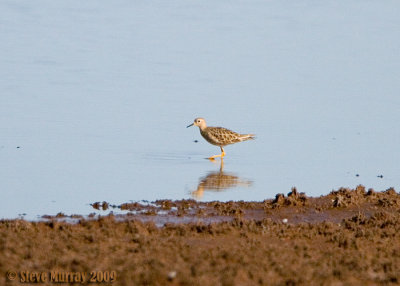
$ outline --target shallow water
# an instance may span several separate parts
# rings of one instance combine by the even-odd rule
[[[278,193],[286,193],[293,187],[312,196],[321,195],[341,186],[350,187],[360,184],[379,190],[399,186],[399,137],[398,118],[400,107],[400,17],[399,1],[327,1],[321,2],[308,0],[294,3],[287,1],[233,1],[227,2],[139,1],[1,1],[0,6],[0,131],[0,188],[4,204],[0,211],[0,217],[12,218],[24,213],[27,218],[60,212],[86,214],[91,212],[90,202],[105,201],[117,204],[128,201],[193,198],[204,200],[262,200]],[[199,116],[205,117],[211,126],[223,126],[242,133],[255,133],[258,139],[227,147],[222,174],[219,162],[210,162],[204,158],[218,153],[220,149],[204,141],[196,128],[184,128]],[[204,182],[210,174],[214,184],[228,187],[218,188]]]

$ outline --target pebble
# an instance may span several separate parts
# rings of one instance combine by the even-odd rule
[[[168,280],[170,280],[170,281],[174,279],[176,277],[177,273],[176,271],[172,271],[168,273]]]

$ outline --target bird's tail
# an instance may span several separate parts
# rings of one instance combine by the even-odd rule
[[[241,134],[240,136],[240,140],[243,141],[250,140],[254,140],[255,138],[255,134]]]

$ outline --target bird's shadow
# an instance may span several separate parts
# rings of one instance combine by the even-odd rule
[[[219,192],[234,188],[238,186],[243,186],[248,187],[252,185],[253,181],[243,179],[234,174],[224,172],[224,162],[222,158],[220,162],[220,167],[218,171],[211,171],[205,176],[199,178],[199,183],[196,190],[192,191],[191,194],[193,198],[198,200],[202,198],[205,191]],[[215,164],[219,161],[209,160]]]

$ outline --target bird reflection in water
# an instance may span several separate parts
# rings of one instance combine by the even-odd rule
[[[219,171],[215,171],[209,172],[206,176],[201,178],[196,190],[191,193],[194,199],[200,199],[204,196],[204,191],[213,191],[217,192],[222,191],[239,186],[243,186],[247,187],[251,186],[252,182],[248,180],[244,180],[233,174],[229,173],[224,173],[223,169],[225,165],[222,158],[220,162],[220,167]]]

